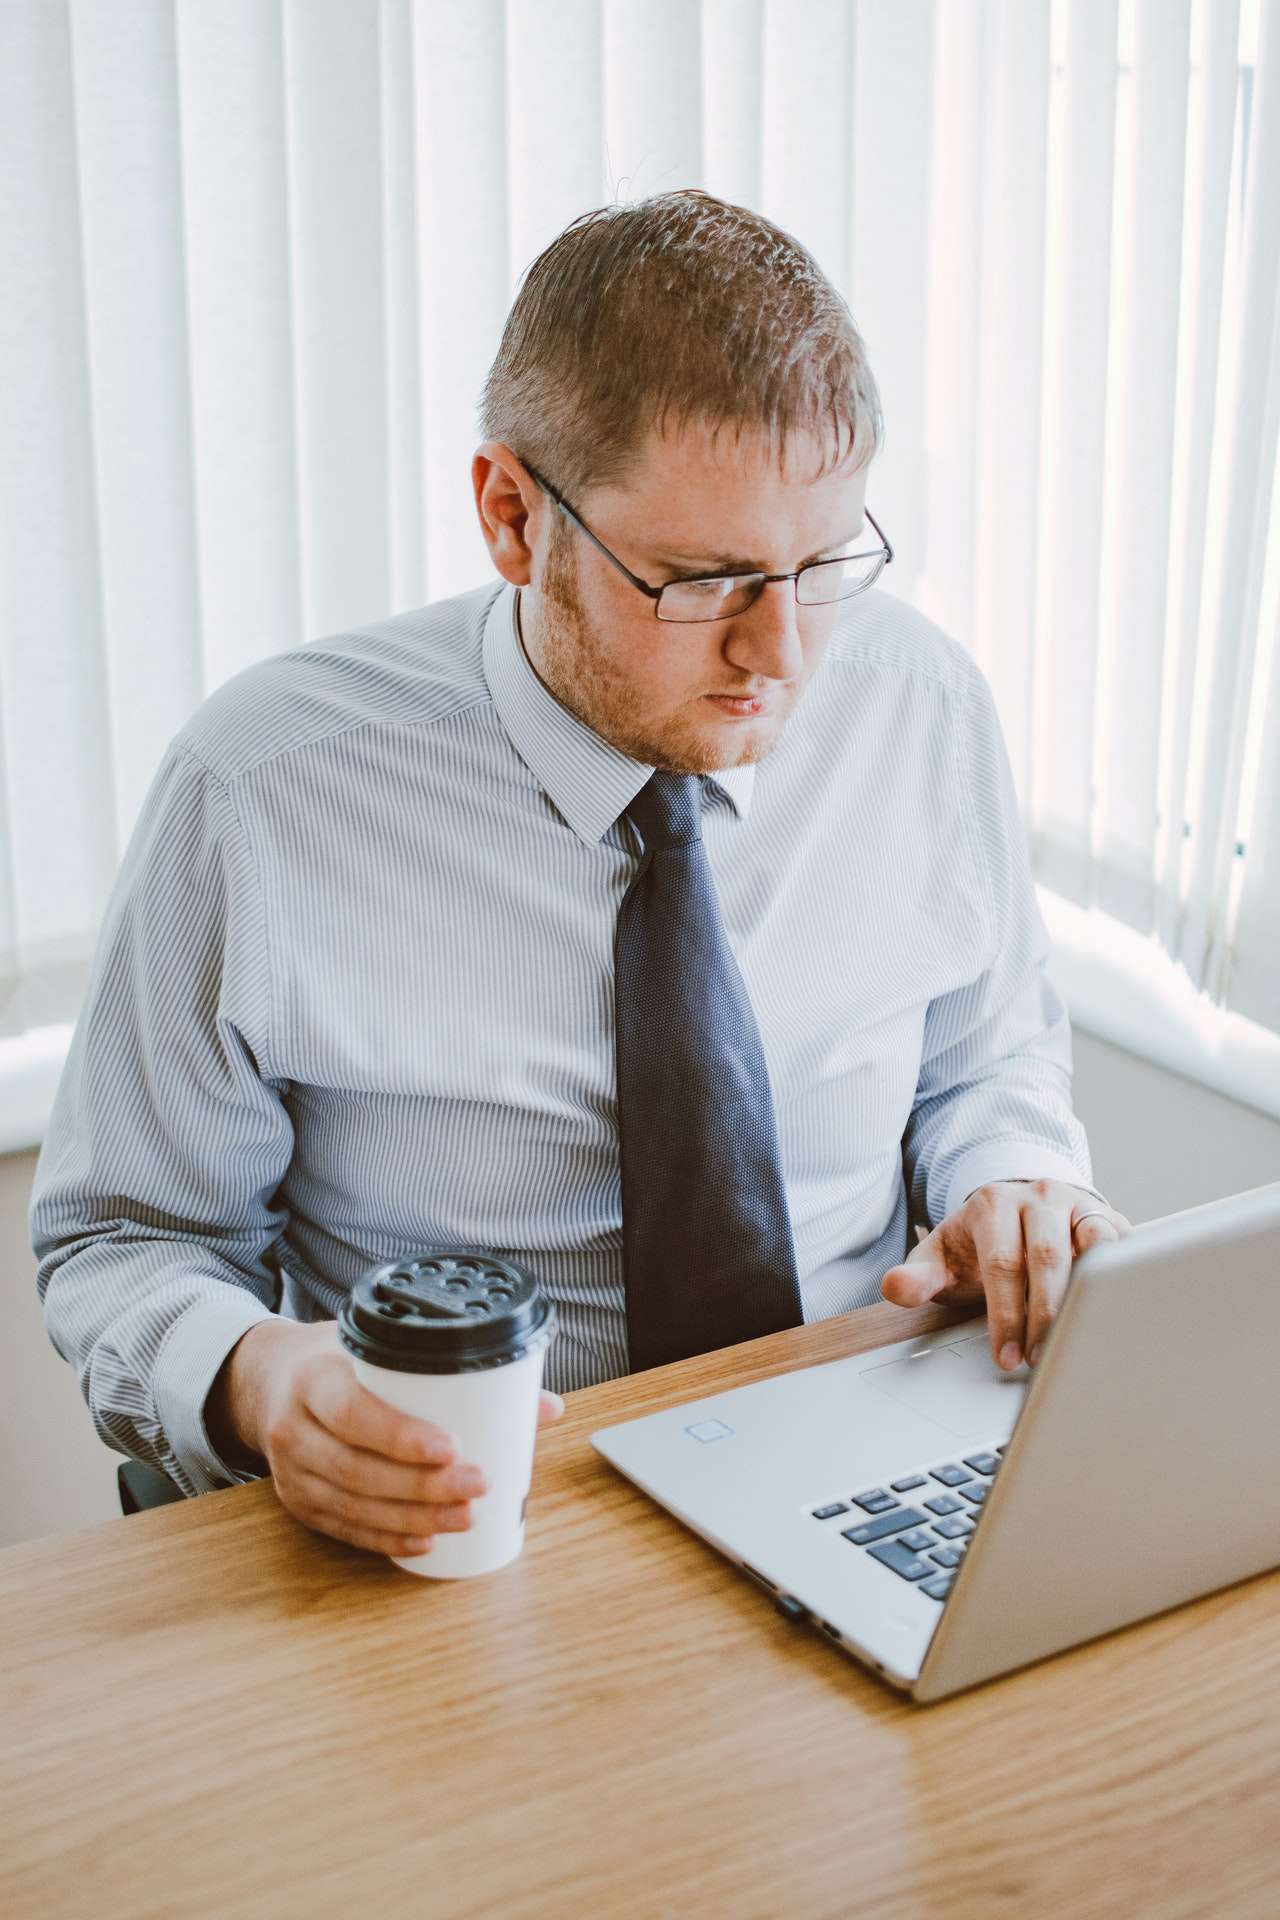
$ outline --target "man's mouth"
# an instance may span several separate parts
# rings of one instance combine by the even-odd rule
[[[765,712],[766,702],[763,696],[748,696],[744,697],[715,693],[705,696],[716,703],[723,711],[743,717],[750,717]]]

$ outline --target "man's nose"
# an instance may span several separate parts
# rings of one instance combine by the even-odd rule
[[[766,583],[751,607],[733,621],[725,647],[725,657],[742,670],[774,680],[789,681],[801,672],[805,660],[799,630],[795,583],[790,579]]]

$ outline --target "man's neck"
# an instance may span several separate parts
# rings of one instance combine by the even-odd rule
[[[515,596],[515,617],[518,641],[522,652],[531,670],[536,671],[523,636],[522,611],[522,589],[517,586]]]
[[[515,618],[518,642],[528,666],[553,698],[560,699],[548,684],[533,661],[523,635],[522,612],[522,588],[516,587]]]

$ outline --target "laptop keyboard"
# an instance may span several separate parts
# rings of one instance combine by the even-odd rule
[[[999,1446],[955,1459],[810,1510],[814,1519],[827,1524],[844,1515],[848,1522],[838,1529],[842,1538],[914,1586],[931,1600],[942,1602],[949,1591],[1005,1448]]]

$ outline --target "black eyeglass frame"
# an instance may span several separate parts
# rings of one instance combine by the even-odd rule
[[[810,562],[793,572],[774,575],[753,572],[738,574],[711,574],[653,586],[632,572],[592,531],[569,504],[526,460],[523,465],[539,487],[557,504],[573,523],[626,578],[634,587],[659,604],[668,586],[695,584],[717,580],[759,580],[760,584],[750,605],[754,605],[765,585],[771,582],[787,580],[797,581],[801,574],[816,567],[834,564],[842,558],[870,558],[872,555],[848,555]],[[834,601],[809,603],[799,602],[796,587],[797,605],[837,605],[869,587],[894,557],[892,546],[868,508],[863,509],[881,541],[884,558],[874,573],[851,592]],[[665,624],[701,624],[736,616],[730,614],[711,614],[699,620],[664,621]],[[655,618],[662,619],[658,604],[654,606]]]

